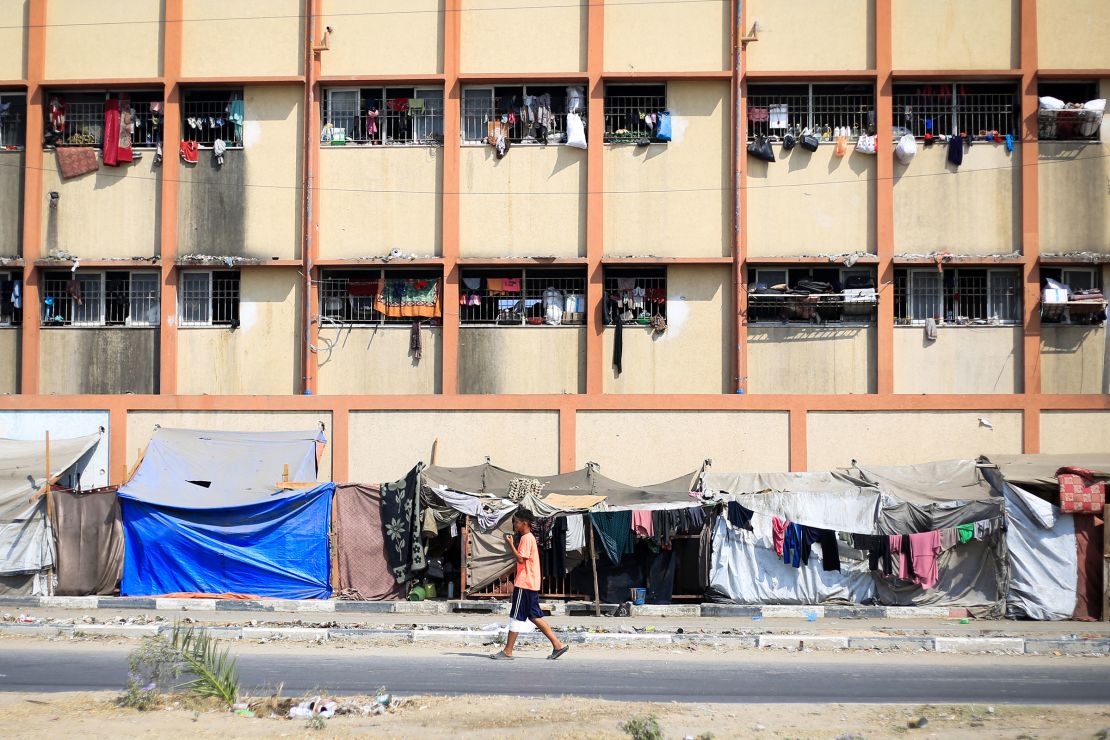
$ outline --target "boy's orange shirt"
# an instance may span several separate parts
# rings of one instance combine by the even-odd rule
[[[514,581],[514,585],[519,588],[535,591],[540,591],[541,585],[540,566],[538,548],[535,536],[530,532],[521,536],[517,549],[524,562],[518,562]]]

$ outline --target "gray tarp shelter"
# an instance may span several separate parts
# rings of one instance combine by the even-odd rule
[[[956,460],[897,467],[858,465],[843,472],[743,474],[706,471],[701,478],[704,492],[737,502],[758,514],[775,517],[812,527],[862,535],[889,535],[928,532],[986,520],[1001,519],[1003,511],[1002,497],[995,493],[974,461]],[[943,552],[939,557],[940,582],[931,589],[893,583],[875,575],[875,598],[880,604],[964,606],[977,616],[1001,616],[1008,577],[1004,537],[999,535],[986,542],[974,541]],[[729,593],[728,597],[747,603],[766,603],[767,593],[782,593],[782,589],[752,589],[750,593]],[[818,588],[802,589],[805,581],[799,581],[801,591],[788,599],[789,604],[807,598],[818,600],[827,592]],[[715,542],[714,557],[729,558],[734,554],[720,551]],[[736,549],[754,544],[738,538]],[[747,583],[751,580],[733,579],[732,583]]]
[[[45,441],[0,440],[0,593],[31,593],[34,588],[35,577],[55,565],[55,552],[45,496],[40,495],[46,483],[46,462]],[[99,442],[100,434],[94,434],[75,438],[51,440],[51,476],[58,477],[74,467]]]

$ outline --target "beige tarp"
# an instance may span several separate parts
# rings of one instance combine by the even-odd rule
[[[1051,501],[1058,501],[1059,484],[1054,474],[1060,467],[1075,467],[1110,474],[1110,453],[1083,453],[1072,455],[1043,455],[1039,454],[1019,455],[992,455],[988,458],[983,458],[984,463],[994,463],[1006,482],[1019,487],[1023,490]]]
[[[52,491],[56,529],[54,533],[57,550],[57,595],[81,596],[88,595],[112,595],[118,591],[123,568],[124,539],[119,501],[115,487],[92,493],[82,493],[67,491]]]

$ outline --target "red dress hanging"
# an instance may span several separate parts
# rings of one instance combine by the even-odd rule
[[[105,100],[105,111],[102,150],[104,164],[110,166],[117,166],[119,162],[119,147],[120,123],[119,100]]]

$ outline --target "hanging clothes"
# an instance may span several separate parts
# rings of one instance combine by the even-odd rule
[[[110,99],[104,102],[104,124],[102,138],[102,155],[104,164],[108,166],[119,166],[120,114],[119,99]]]
[[[633,532],[637,537],[644,538],[652,538],[654,534],[652,512],[649,510],[636,510],[632,512],[632,519],[631,524]]]
[[[727,505],[727,518],[730,524],[737,528],[752,531],[751,519],[753,515],[752,511],[734,501],[729,501]]]
[[[120,119],[117,155],[117,162],[133,162],[132,145],[135,126],[134,121],[134,112],[130,104],[130,98],[126,96],[121,96],[119,102],[119,111]]]
[[[912,582],[916,582],[915,567],[913,560],[913,556],[912,547],[908,536],[898,535],[890,535],[890,549],[892,554],[899,553],[899,561],[898,578],[903,581]]]
[[[947,161],[958,167],[962,165],[964,154],[964,137],[960,134],[956,134],[951,137],[947,153]]]
[[[783,549],[783,562],[796,568],[803,564],[808,565],[811,550],[814,539],[814,535],[810,528],[794,523],[788,523],[784,534]]]
[[[376,297],[374,309],[386,317],[437,318],[441,316],[441,297],[438,288],[438,280],[430,279],[385,279],[382,292]]]
[[[622,372],[623,338],[623,327],[622,312],[619,305],[610,301],[610,309],[614,315],[615,331],[614,336],[612,364],[616,371],[618,378]]]
[[[422,344],[421,323],[419,319],[412,322],[410,332],[409,353],[414,360],[419,361],[422,359]]]
[[[586,542],[583,515],[572,515],[565,517],[567,526],[566,545],[566,551],[573,552],[583,550]]]
[[[227,107],[228,117],[230,121],[234,124],[236,135],[236,141],[241,144],[243,140],[244,106],[244,101],[241,99],[232,99]]]
[[[687,534],[700,534],[705,524],[706,516],[704,511],[700,506],[687,508],[682,510],[684,515],[684,532]]]
[[[631,554],[634,550],[634,544],[631,527],[632,511],[617,511],[615,512],[599,512],[590,514],[591,523],[600,539],[602,547],[613,565],[618,565],[625,554]]]
[[[418,484],[419,472],[414,468],[402,481],[381,484],[383,536],[385,540],[388,564],[395,581],[399,584],[410,580],[414,571],[424,570],[426,566],[424,550],[420,533],[422,522]]]
[[[772,518],[772,538],[773,546],[777,555],[782,559],[784,551],[784,541],[785,533],[789,523],[776,517]]]
[[[904,548],[906,541],[913,561],[914,582],[925,589],[931,589],[939,580],[938,557],[941,551],[939,530],[931,532],[912,534],[904,537]]]
[[[657,510],[652,512],[653,526],[653,541],[659,545],[662,549],[671,549],[674,535],[677,533],[677,513],[673,510]]]
[[[887,577],[893,576],[893,566],[889,536],[881,535],[855,535],[854,539],[857,546],[868,551],[869,570],[874,571],[880,570]]]
[[[972,522],[971,523],[963,524],[957,526],[956,530],[961,544],[965,544],[974,538],[975,534],[975,526]]]
[[[821,545],[821,551],[822,567],[824,571],[839,571],[841,567],[839,552],[839,548],[835,531],[824,529],[810,529],[815,536],[815,540]]]

